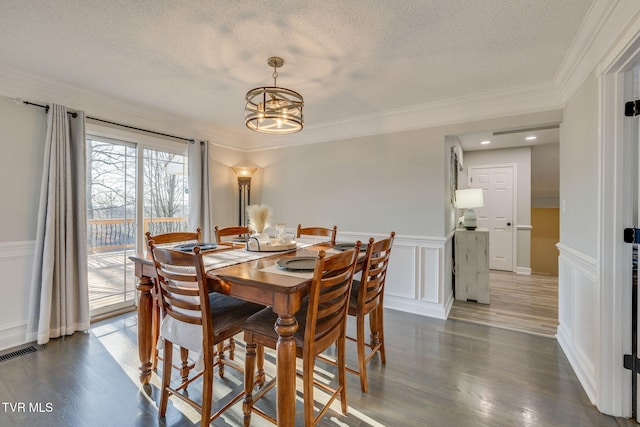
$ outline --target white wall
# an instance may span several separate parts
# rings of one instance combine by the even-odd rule
[[[33,241],[36,235],[36,222],[43,164],[43,149],[46,131],[46,116],[43,109],[17,105],[7,98],[0,96],[0,153],[0,199],[3,205],[0,226],[0,270],[4,273],[0,284],[0,349],[6,348],[22,344],[25,339],[28,300],[34,250]]]
[[[46,116],[43,109],[33,107],[16,105],[13,101],[5,97],[0,97],[0,139],[1,143],[0,170],[0,198],[3,202],[3,221],[0,221],[0,242],[28,241],[35,239],[36,234],[35,223],[37,217],[44,153],[43,149],[46,132]]]
[[[600,364],[599,348],[609,340],[602,337],[598,313],[600,309],[598,271],[598,186],[599,175],[598,121],[598,85],[596,77],[592,73],[566,105],[564,119],[560,129],[560,212],[559,301],[559,315],[558,340],[592,402],[598,404],[598,370],[606,368]]]
[[[428,129],[331,142],[250,153],[249,160],[261,168],[261,200],[274,209],[274,220],[287,223],[291,227],[301,224],[338,225],[341,230],[360,232],[388,233],[393,230],[400,234],[426,236],[443,236],[442,201],[444,197],[444,189],[442,185],[444,138]]]
[[[560,211],[560,241],[565,245],[593,258],[597,257],[598,203],[597,197],[599,160],[598,153],[598,101],[598,83],[593,73],[584,83],[567,104],[564,111],[564,120],[560,128]]]

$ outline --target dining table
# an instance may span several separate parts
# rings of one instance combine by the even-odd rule
[[[298,324],[295,315],[301,308],[304,297],[308,294],[313,272],[303,271],[286,271],[278,267],[293,257],[316,257],[321,249],[330,254],[344,249],[344,244],[338,249],[334,249],[332,243],[312,238],[297,239],[294,249],[278,252],[256,252],[243,245],[222,251],[203,252],[203,260],[207,274],[207,281],[210,291],[218,292],[245,300],[271,307],[278,317],[274,327],[279,337],[276,349],[276,388],[277,426],[295,426],[296,389],[296,346],[293,337],[298,328]],[[135,274],[138,280],[138,346],[140,362],[140,380],[142,384],[149,384],[153,369],[152,352],[156,345],[158,327],[153,324],[159,321],[158,305],[154,307],[156,295],[154,288],[155,268],[148,254],[129,257],[135,265]]]

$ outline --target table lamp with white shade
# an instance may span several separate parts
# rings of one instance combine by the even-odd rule
[[[483,207],[483,190],[480,188],[469,188],[467,189],[456,190],[456,207],[459,209],[465,209],[463,217],[463,224],[466,230],[475,230],[477,227],[477,217],[474,208]]]

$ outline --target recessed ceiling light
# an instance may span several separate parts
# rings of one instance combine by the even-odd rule
[[[535,136],[529,136],[524,139],[528,140],[535,140],[538,138]]]
[[[491,143],[491,141],[487,140],[481,142],[482,145],[486,145]]]

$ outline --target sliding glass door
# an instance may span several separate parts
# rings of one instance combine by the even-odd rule
[[[87,141],[87,222],[89,298],[91,314],[95,316],[135,305],[136,281],[132,264],[128,258],[140,251],[144,244],[144,233],[149,231],[153,234],[187,230],[188,206],[188,185],[187,165],[184,146],[179,144],[174,151],[142,147],[135,143],[88,136]]]

